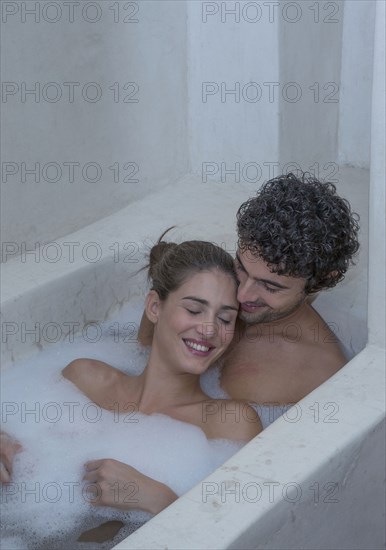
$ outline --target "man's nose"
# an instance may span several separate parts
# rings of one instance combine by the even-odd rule
[[[241,303],[249,302],[253,302],[257,300],[257,295],[256,288],[254,288],[254,281],[248,278],[244,282],[240,282],[237,293],[237,300]]]

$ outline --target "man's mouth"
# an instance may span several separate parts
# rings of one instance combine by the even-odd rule
[[[214,347],[215,346],[209,346],[207,343],[199,341],[187,339],[183,339],[184,342],[186,346],[189,350],[190,352],[196,355],[205,356],[209,355],[209,354]]]
[[[265,303],[254,303],[244,302],[246,303],[241,303],[240,308],[244,311],[252,313],[257,311],[263,308],[267,307]]]

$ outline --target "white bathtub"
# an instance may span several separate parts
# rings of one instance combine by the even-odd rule
[[[367,323],[367,216],[368,172],[346,168],[340,171],[340,193],[349,197],[354,209],[360,211],[362,218],[362,250],[358,264],[339,287],[319,297],[314,305],[335,328],[351,355],[357,354],[342,370],[300,402],[291,414],[278,420],[209,477],[116,547],[122,549],[226,549],[230,548],[289,549],[302,548],[383,549],[384,497],[384,349],[377,338],[379,316],[376,273],[370,274],[369,319]],[[178,226],[170,236],[177,239],[200,238],[223,243],[231,253],[235,246],[234,220],[238,205],[251,194],[250,188],[239,185],[204,184],[189,175],[175,184],[69,236],[40,251],[40,257],[26,254],[8,261],[4,267],[2,300],[3,363],[8,364],[35,353],[47,344],[50,324],[54,323],[64,340],[69,321],[81,328],[90,320],[102,320],[131,297],[145,292],[145,273],[134,274],[144,263],[143,255],[149,245],[172,223]],[[214,202],[219,205],[217,212],[212,211]],[[371,330],[368,343],[367,324]]]

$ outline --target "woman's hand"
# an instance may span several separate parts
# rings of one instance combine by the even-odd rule
[[[89,487],[89,503],[100,506],[108,506],[126,510],[137,509],[156,514],[177,499],[177,495],[165,485],[143,474],[134,468],[128,465],[113,459],[100,459],[102,460],[91,461],[85,464],[86,472],[83,479],[91,483]]]
[[[22,450],[22,446],[18,441],[8,434],[4,432],[0,432],[0,483],[9,483],[11,479],[13,467],[13,460],[15,455]]]

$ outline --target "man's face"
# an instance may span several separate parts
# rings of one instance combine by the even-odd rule
[[[306,280],[302,278],[284,276],[272,273],[264,260],[255,256],[248,250],[242,252],[239,248],[236,254],[235,266],[239,283],[237,298],[240,303],[239,317],[248,324],[265,323],[285,318],[294,312],[303,303],[307,296],[304,291]]]

